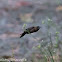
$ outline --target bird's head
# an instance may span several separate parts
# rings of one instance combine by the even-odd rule
[[[42,27],[38,26],[37,25],[37,29],[40,29]]]

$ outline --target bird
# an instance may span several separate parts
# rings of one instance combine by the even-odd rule
[[[26,34],[30,34],[36,32],[40,29],[40,26],[34,26],[36,27],[32,26],[34,27],[30,27],[26,29],[25,30],[22,34],[19,35],[21,35],[20,38],[24,36]]]

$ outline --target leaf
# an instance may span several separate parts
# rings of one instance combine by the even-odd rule
[[[42,24],[45,24],[45,21],[42,21]]]
[[[36,47],[40,48],[42,46],[39,45]]]
[[[28,24],[24,24],[23,26],[24,30],[25,28],[27,25]]]

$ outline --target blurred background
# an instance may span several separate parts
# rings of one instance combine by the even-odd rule
[[[0,59],[2,58],[6,59],[10,59],[12,58],[17,59],[21,59],[25,58],[26,59],[25,62],[62,62],[62,0],[0,0]],[[33,26],[39,26],[41,27],[39,31],[35,33],[25,35],[24,37],[20,38],[20,35],[26,28],[31,27]]]

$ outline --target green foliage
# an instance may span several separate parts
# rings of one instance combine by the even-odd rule
[[[42,23],[42,24],[46,24],[47,28],[47,33],[46,31],[47,35],[47,38],[49,39],[48,43],[46,42],[45,41],[48,41],[46,40],[44,41],[44,39],[42,43],[38,43],[40,44],[37,46],[33,46],[33,49],[36,49],[41,52],[39,53],[44,56],[43,57],[43,58],[39,59],[41,60],[37,59],[36,60],[38,60],[38,62],[42,62],[42,60],[43,59],[44,59],[43,62],[48,62],[48,58],[50,61],[51,62],[55,62],[55,59],[53,58],[57,52],[56,48],[57,49],[58,48],[59,36],[60,32],[58,30],[57,24],[49,18],[48,18],[47,22],[43,20]],[[51,33],[50,31],[51,27],[54,27],[56,30],[56,32],[53,32],[54,34],[54,38],[56,42],[54,45],[52,39],[52,31]],[[32,60],[32,62],[36,62],[35,61],[34,57],[35,59],[35,55],[33,55]],[[23,26],[24,30],[27,25],[25,23]],[[28,31],[27,31],[28,33],[30,32]]]
[[[28,24],[24,24],[22,28],[25,29],[27,25]]]
[[[41,45],[38,45],[37,48],[41,48]]]
[[[45,24],[45,21],[42,21],[42,24]]]

